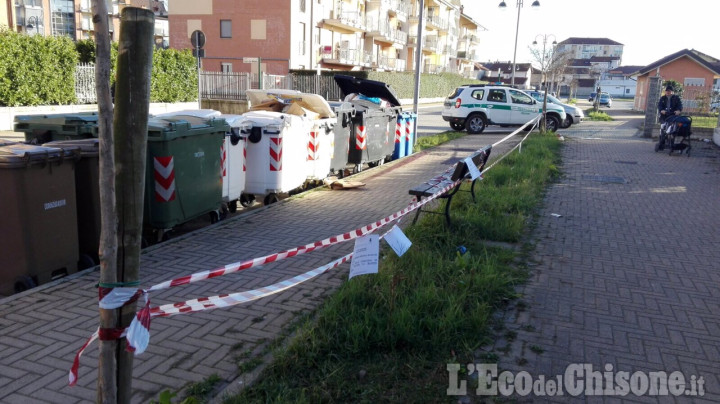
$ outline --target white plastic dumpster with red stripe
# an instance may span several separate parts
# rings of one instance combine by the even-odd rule
[[[237,203],[243,196],[245,185],[245,170],[246,140],[252,124],[242,115],[228,114],[223,114],[219,111],[210,109],[187,109],[174,112],[159,114],[155,117],[176,117],[189,116],[201,118],[216,118],[223,119],[230,125],[231,131],[226,134],[225,140],[220,150],[221,158],[222,192],[223,200],[227,205],[229,210],[234,213],[237,209]],[[172,161],[168,162],[155,161],[156,173],[156,197],[161,198],[174,198],[174,194],[170,193],[170,189],[174,190],[174,182],[169,181],[169,177],[162,177],[167,170],[168,163],[172,165]],[[247,205],[248,201],[243,199],[243,204]]]
[[[251,107],[273,99],[289,105],[293,102],[301,101],[305,108],[318,115],[303,116],[290,113],[260,110],[246,112],[242,116],[253,124],[247,142],[246,176],[245,193],[261,197],[266,205],[278,201],[278,194],[287,193],[301,189],[307,181],[324,179],[330,173],[331,142],[334,136],[332,130],[336,117],[326,100],[318,95],[289,90],[270,89],[272,90],[247,90],[247,97]]]

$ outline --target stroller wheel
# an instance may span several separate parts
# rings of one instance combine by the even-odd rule
[[[659,142],[655,144],[654,151],[657,153],[660,149],[660,144]]]

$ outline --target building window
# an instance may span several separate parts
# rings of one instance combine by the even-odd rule
[[[232,20],[220,20],[220,37],[223,38],[232,38]]]
[[[57,36],[67,36],[74,40],[75,38],[75,25],[74,4],[72,0],[53,0],[51,6],[52,11],[51,13],[52,35]]]
[[[222,73],[232,73],[232,63],[221,63],[221,69]]]
[[[705,85],[705,79],[703,78],[685,78],[684,81],[684,86],[687,87],[687,86],[704,87]]]

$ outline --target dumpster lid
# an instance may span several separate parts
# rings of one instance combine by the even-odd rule
[[[95,138],[90,138],[86,139],[69,140],[55,141],[49,142],[42,145],[48,147],[53,147],[63,149],[79,149],[82,155],[86,156],[95,155],[99,154],[99,139]]]
[[[217,117],[223,119],[232,127],[236,127],[243,128],[252,127],[252,122],[246,116],[234,114],[223,114]]]
[[[42,146],[19,143],[8,144],[0,147],[0,167],[9,168],[23,167],[35,163],[45,163],[51,161],[59,161],[65,158],[77,157],[78,148],[59,148]]]
[[[152,116],[160,118],[166,117],[170,117],[180,115],[195,116],[193,117],[206,118],[221,116],[221,112],[216,110],[210,109],[186,109],[177,111],[158,114]]]
[[[84,122],[95,123],[98,119],[98,112],[79,112],[77,113],[67,113],[45,114],[23,115],[16,115],[14,119],[15,123],[34,123],[57,124],[68,124],[72,122],[86,123]]]
[[[325,99],[320,95],[309,93],[303,93],[295,90],[273,89],[265,90],[247,90],[246,94],[250,105],[253,106],[272,100],[279,100],[289,105],[292,100],[298,100],[303,102],[309,106],[312,111],[318,113],[320,118],[335,118],[333,110]]]
[[[383,82],[372,80],[356,78],[351,76],[341,75],[335,75],[334,79],[340,88],[344,96],[346,96],[353,93],[362,94],[368,97],[377,97],[386,100],[393,106],[400,106],[401,104],[398,100],[397,95],[393,89],[387,84]]]

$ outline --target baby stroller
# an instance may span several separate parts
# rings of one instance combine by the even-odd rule
[[[692,122],[692,118],[688,116],[671,115],[660,125],[660,135],[658,141],[655,146],[655,152],[668,149],[671,156],[676,151],[682,154],[684,151],[689,157],[691,148],[690,139]]]

